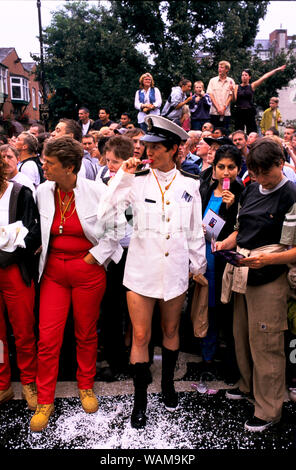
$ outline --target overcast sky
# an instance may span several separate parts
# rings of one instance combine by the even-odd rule
[[[0,16],[1,20],[0,33],[0,47],[15,47],[16,51],[23,62],[31,62],[30,53],[40,53],[40,47],[37,37],[39,33],[37,2],[36,0],[0,0]],[[296,26],[295,22],[296,14],[296,1],[271,1],[265,18],[259,22],[260,29],[257,38],[263,39],[267,39],[272,31],[280,28],[287,29],[289,35],[296,34]],[[55,0],[41,0],[41,6],[42,26],[44,27],[49,25],[51,21],[51,12],[60,8],[64,5],[65,1]],[[89,3],[98,3],[90,1]]]

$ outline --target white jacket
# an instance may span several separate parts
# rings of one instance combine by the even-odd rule
[[[117,217],[131,204],[133,213],[133,231],[126,262],[123,284],[131,290],[145,296],[167,300],[178,296],[186,291],[188,287],[189,270],[194,274],[204,273],[206,269],[205,244],[202,222],[201,201],[199,190],[199,181],[191,177],[187,177],[176,169],[165,173],[155,170],[162,188],[166,186],[177,172],[175,179],[164,195],[164,212],[162,208],[162,197],[156,180],[151,170],[144,171],[138,176],[127,173],[120,169],[112,180],[100,203],[98,217],[103,219],[112,216]]]
[[[115,233],[115,229],[112,218],[109,224],[106,217],[103,222],[97,219],[97,212],[99,203],[105,190],[105,188],[94,181],[78,176],[76,186],[73,191],[75,197],[76,211],[84,233],[86,237],[94,246],[88,251],[95,257],[99,264],[107,265],[111,259],[117,264],[120,259],[123,251],[118,242]],[[50,232],[55,212],[55,202],[54,198],[56,182],[46,181],[38,187],[37,194],[37,203],[40,215],[42,242],[42,250],[39,263],[39,280],[43,272],[46,263],[50,237]]]

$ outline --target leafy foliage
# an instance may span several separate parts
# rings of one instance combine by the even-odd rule
[[[138,52],[125,32],[113,17],[103,8],[89,8],[85,2],[76,2],[65,5],[63,10],[54,13],[51,24],[44,32],[45,56],[45,76],[53,95],[49,102],[52,125],[62,116],[77,119],[78,107],[82,105],[87,106],[90,110],[92,117],[97,118],[98,111],[101,106],[106,106],[115,113],[111,117],[116,118],[124,111],[133,110],[133,103],[131,99],[138,85],[138,77],[139,71],[147,68],[147,59],[142,53]]]
[[[243,59],[252,56],[245,50],[253,44],[258,28],[259,19],[265,15],[268,2],[251,2],[241,1],[237,2],[221,1],[204,2],[193,0],[177,1],[150,1],[140,2],[133,0],[120,0],[112,3],[112,11],[129,35],[136,41],[141,41],[150,46],[151,53],[154,54],[154,64],[153,71],[161,90],[169,94],[171,85],[178,83],[182,76],[193,80],[202,79],[206,84],[211,77],[217,74],[217,64],[222,59],[230,61],[235,70],[241,70],[240,65]]]
[[[256,103],[264,108],[268,106],[270,96],[275,95],[277,89],[287,85],[290,79],[295,76],[295,58],[291,51],[287,55],[283,52],[276,56],[272,50],[268,61],[261,60],[258,55],[252,55],[251,51],[258,29],[259,20],[264,17],[267,10],[268,1],[222,1],[172,0],[168,1],[150,0],[117,0],[111,2],[108,10],[98,2],[98,6],[90,8],[87,2],[67,2],[62,11],[54,13],[51,25],[44,32],[44,43],[46,47],[45,68],[45,76],[54,94],[49,102],[52,120],[55,121],[62,116],[77,118],[77,108],[83,104],[90,109],[92,118],[96,118],[99,106],[107,106],[112,110],[111,118],[118,119],[123,111],[129,111],[136,118],[136,112],[133,108],[134,96],[137,89],[139,76],[146,71],[151,72],[164,100],[169,94],[172,86],[176,85],[183,76],[193,81],[202,79],[207,87],[208,80],[217,74],[217,68],[219,60],[228,60],[231,64],[230,76],[239,84],[242,70],[247,67],[254,71],[252,80],[256,80],[266,72],[286,63],[286,71],[275,74],[257,89],[255,95]],[[140,43],[145,52],[139,52]]]
[[[255,97],[256,105],[262,108],[263,110],[269,107],[269,99],[273,96],[278,96],[278,90],[288,85],[288,82],[295,77],[296,65],[296,58],[293,52],[293,48],[295,48],[294,40],[290,45],[288,53],[282,52],[275,54],[274,48],[270,49],[268,61],[263,61],[256,55],[252,56],[251,67],[253,71],[252,81],[254,81],[267,72],[285,64],[287,65],[284,72],[279,72],[266,80],[255,92]]]

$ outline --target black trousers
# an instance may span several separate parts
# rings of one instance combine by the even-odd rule
[[[240,130],[244,131],[246,125],[246,133],[248,134],[252,132],[257,132],[257,128],[254,109],[241,109],[237,108],[235,114],[235,130]]]
[[[122,284],[126,259],[127,253],[127,248],[125,248],[121,259],[117,265],[111,260],[107,270],[107,284],[105,293],[101,305],[100,327],[99,340],[103,346],[105,357],[112,369],[120,371],[126,364],[126,358],[124,338],[128,323],[130,322],[126,298],[126,288]]]
[[[210,121],[214,126],[215,128],[219,127],[223,127],[228,130],[230,126],[231,118],[231,116],[223,116],[221,120],[221,116],[217,115],[210,115]]]

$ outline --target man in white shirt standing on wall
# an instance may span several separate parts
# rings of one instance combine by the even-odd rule
[[[233,96],[233,92],[235,84],[234,80],[228,76],[229,71],[231,66],[229,62],[225,61],[220,61],[218,65],[218,76],[214,77],[210,80],[208,85],[207,92],[210,96],[212,103],[210,110],[210,119],[215,128],[218,127],[224,127],[227,129],[229,128],[231,116],[230,104]]]

